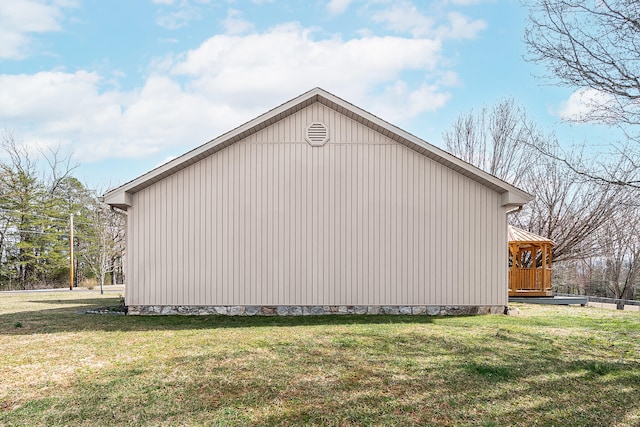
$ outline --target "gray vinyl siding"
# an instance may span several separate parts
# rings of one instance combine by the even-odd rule
[[[128,210],[128,270],[127,303],[131,305],[505,305],[507,301],[507,273],[506,258],[507,236],[506,214],[499,193],[317,102],[252,135],[205,158],[133,194],[133,204]],[[323,147],[312,147],[303,140],[306,127],[315,120],[327,124],[330,139]]]

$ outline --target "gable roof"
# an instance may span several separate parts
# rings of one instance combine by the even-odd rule
[[[237,142],[314,103],[318,102],[346,116],[427,157],[480,183],[502,195],[502,205],[506,207],[519,207],[534,199],[531,195],[484,171],[454,156],[346,101],[320,88],[315,88],[216,138],[120,186],[105,193],[104,198],[105,203],[126,210],[131,204],[131,195]]]

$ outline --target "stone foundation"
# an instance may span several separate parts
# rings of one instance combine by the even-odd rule
[[[291,306],[287,305],[271,306],[189,306],[129,305],[128,310],[128,315],[215,315],[238,316],[289,316],[358,314],[363,315],[389,314],[396,315],[427,315],[431,316],[442,315],[498,314],[506,314],[507,306],[430,306],[421,305],[415,306],[395,305],[373,306],[362,305],[352,306],[341,305],[323,306]]]

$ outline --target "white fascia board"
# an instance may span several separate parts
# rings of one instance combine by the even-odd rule
[[[117,207],[124,210],[127,210],[127,208],[132,206],[132,195],[122,189],[118,188],[109,192],[104,195],[104,203],[108,204],[108,205]]]

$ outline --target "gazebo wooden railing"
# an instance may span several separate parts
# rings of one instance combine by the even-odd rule
[[[518,285],[509,289],[521,294],[533,292],[540,292],[544,291],[545,293],[551,290],[550,283],[551,285],[551,270],[545,270],[530,268],[522,268],[514,271],[510,269],[509,276],[509,282]]]
[[[549,239],[534,234],[516,227],[509,226],[509,296],[552,296],[551,279],[552,247],[555,243]]]

